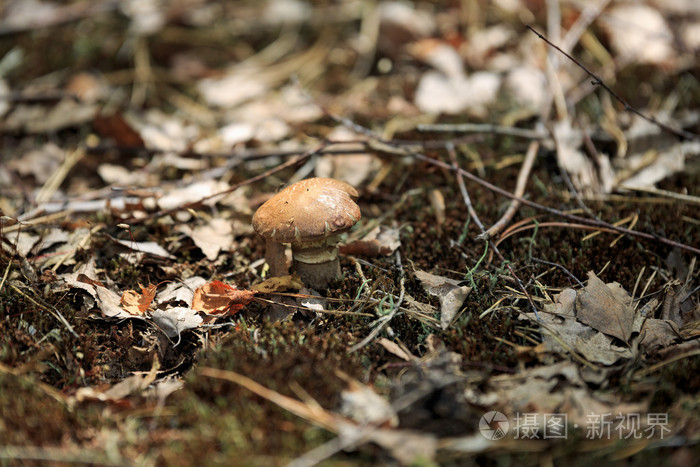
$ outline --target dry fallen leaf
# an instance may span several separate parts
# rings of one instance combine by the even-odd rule
[[[378,226],[359,240],[353,241],[345,245],[339,245],[340,252],[345,255],[352,255],[368,257],[385,256],[391,255],[395,250],[401,246],[399,233],[399,229],[392,228],[385,226]]]
[[[362,425],[374,425],[384,427],[394,427],[398,426],[398,417],[396,412],[387,399],[376,393],[371,387],[367,386],[343,373],[339,371],[337,373],[340,378],[346,381],[349,386],[340,393],[340,414],[353,420]]]
[[[195,290],[192,306],[192,309],[213,315],[226,315],[235,313],[253,300],[256,291],[252,290],[239,290],[234,287],[219,281],[214,281],[200,287]]]
[[[169,191],[169,192],[157,200],[158,208],[166,210],[169,209],[174,209],[189,203],[194,203],[218,193],[223,192],[229,189],[229,185],[223,181],[209,180],[199,182],[191,183],[181,188]],[[214,205],[217,200],[208,199],[204,204],[209,205]]]
[[[157,285],[148,285],[146,288],[139,284],[142,293],[139,293],[134,290],[127,290],[123,293],[119,304],[128,312],[133,315],[138,315],[136,316],[144,315],[155,298],[156,290]]]
[[[625,402],[621,396],[603,395],[591,390],[582,378],[580,370],[574,362],[565,361],[550,365],[537,367],[521,371],[513,375],[507,374],[491,377],[488,384],[491,392],[483,394],[476,390],[465,391],[465,395],[468,401],[475,404],[485,406],[496,404],[509,415],[520,413],[554,414],[566,414],[569,423],[585,427],[591,423],[591,418],[597,414],[614,414],[645,413],[649,401],[635,402]],[[543,430],[541,415],[538,420],[532,420],[538,423],[536,429]]]
[[[197,328],[202,324],[203,320],[196,311],[186,307],[174,307],[163,310],[155,310],[152,314],[152,319],[160,329],[164,331],[167,336],[172,338],[177,337],[185,330]]]
[[[673,321],[658,319],[646,319],[641,332],[642,339],[640,345],[647,354],[655,353],[672,345],[682,340],[680,331],[677,326]]]
[[[574,309],[577,296],[577,292],[572,289],[565,289],[559,294],[555,295],[554,302],[544,303],[543,308],[544,313],[540,313],[538,318],[532,313],[525,313],[526,318],[538,324],[542,330],[543,343],[547,352],[567,353],[573,350],[583,356],[586,360],[604,365],[613,365],[621,359],[628,359],[632,357],[632,351],[628,348],[615,345],[614,338],[604,334],[576,320]]]
[[[144,318],[140,315],[134,315],[124,310],[120,305],[120,298],[118,294],[104,287],[95,287],[98,305],[104,318],[116,318],[120,319],[131,318]]]
[[[163,304],[168,304],[175,307],[180,301],[188,306],[191,306],[193,300],[194,292],[197,288],[203,285],[207,282],[202,276],[193,276],[184,280],[171,282],[165,286],[164,290],[159,292],[155,301],[161,309]]]
[[[420,270],[416,270],[416,276],[421,282],[425,290],[430,294],[439,298],[441,305],[441,314],[440,323],[443,330],[448,328],[455,319],[465,300],[471,291],[472,287],[459,285],[459,281],[440,276],[434,275]]]
[[[213,218],[205,225],[200,225],[193,227],[183,224],[177,226],[176,230],[191,237],[197,247],[200,248],[209,261],[214,261],[221,251],[227,252],[234,244],[233,226],[230,220],[219,218]]]
[[[119,402],[131,395],[139,393],[151,385],[156,379],[160,365],[157,358],[153,361],[151,369],[148,373],[132,375],[117,383],[105,389],[92,387],[82,387],[77,390],[75,395],[75,399],[80,402],[88,400],[95,400],[105,402]]]
[[[128,240],[113,239],[112,240],[133,251],[171,259],[175,259],[175,257],[168,252],[165,248],[154,242],[136,242]],[[126,256],[126,260],[130,260],[130,256]]]
[[[635,311],[629,306],[630,300],[626,293],[618,283],[604,284],[591,270],[588,274],[588,284],[583,290],[579,291],[576,301],[576,314],[578,321],[606,334],[617,338],[624,342],[628,343],[632,333],[635,316]]]

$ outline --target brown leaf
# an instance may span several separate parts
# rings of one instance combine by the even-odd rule
[[[368,257],[387,256],[393,253],[401,244],[399,237],[399,230],[383,226],[374,229],[361,239],[339,247],[341,253],[345,255],[351,255]]]
[[[92,279],[86,275],[80,272],[77,276],[77,281],[81,282],[97,287],[107,287],[99,281],[97,280]]]
[[[141,137],[124,118],[121,113],[115,113],[111,115],[104,115],[100,114],[95,117],[93,121],[93,125],[96,132],[103,137],[113,139],[118,146],[140,148],[144,147],[144,143]]]
[[[599,331],[628,343],[633,330],[635,312],[629,305],[620,300],[622,296],[619,284],[614,283],[605,285],[591,270],[588,274],[588,285],[578,293],[576,301],[576,315],[579,322],[586,324]]]
[[[640,343],[646,353],[651,354],[657,353],[660,349],[664,349],[681,340],[681,334],[676,324],[672,321],[668,320],[656,319],[650,318],[645,321],[642,330],[642,339]]]
[[[133,290],[128,290],[123,293],[119,304],[128,312],[133,315],[143,315],[147,310],[155,297],[156,291],[156,285],[148,285],[146,288],[139,284],[141,290],[140,294]]]
[[[253,300],[256,291],[250,290],[239,290],[234,287],[219,281],[214,281],[200,287],[195,290],[194,296],[192,304],[192,309],[209,314],[218,315],[224,315],[236,313],[242,308]]]

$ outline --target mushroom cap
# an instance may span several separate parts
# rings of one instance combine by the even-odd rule
[[[304,243],[317,241],[343,232],[351,228],[361,217],[360,209],[354,201],[358,198],[358,193],[351,185],[338,180],[327,178],[309,178],[291,185],[282,190],[258,208],[252,219],[253,228],[263,237],[274,242],[285,243]]]

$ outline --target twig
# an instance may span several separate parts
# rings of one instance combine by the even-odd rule
[[[474,208],[469,194],[466,188],[462,174],[460,173],[455,150],[454,145],[448,144],[446,147],[458,184],[464,202],[467,208],[469,214],[479,228],[481,232],[484,232],[484,226],[481,222]]]
[[[442,133],[446,132],[465,133],[488,133],[537,140],[544,140],[549,139],[549,135],[540,131],[515,127],[510,127],[491,124],[463,123],[457,124],[419,124],[416,129],[421,132],[438,132]]]
[[[619,188],[626,190],[652,194],[657,196],[664,197],[681,202],[700,205],[700,197],[670,191],[652,187],[634,186],[629,187],[622,184]]]
[[[80,336],[76,332],[72,326],[66,319],[58,310],[47,305],[41,303],[36,300],[23,292],[17,287],[13,284],[10,284],[10,286],[13,290],[37,306],[47,311],[60,321],[66,328],[74,337],[79,338]]]
[[[3,275],[2,280],[0,280],[0,291],[1,291],[5,283],[9,273],[12,263],[12,262],[13,261],[9,260],[6,268]]]
[[[510,227],[497,239],[496,243],[497,247],[499,245],[508,238],[516,234],[533,229],[539,229],[547,227],[552,227],[573,229],[588,230],[596,232],[605,232],[613,234],[617,232],[603,227],[599,227],[577,223],[555,222],[537,222],[529,225],[527,222],[520,222]]]
[[[340,451],[361,443],[371,441],[373,432],[384,430],[379,426],[390,419],[392,415],[367,425],[359,425],[345,417],[339,415],[316,405],[310,405],[279,393],[266,387],[243,375],[230,371],[209,367],[205,367],[198,370],[201,375],[210,378],[229,381],[240,386],[309,422],[335,433],[338,437],[312,450],[292,461],[289,465],[297,467],[315,465]],[[435,386],[431,385],[422,385],[391,404],[395,412],[405,409],[434,390]],[[447,378],[435,385],[439,387],[455,382],[455,379]]]
[[[529,146],[526,156],[518,176],[514,193],[516,196],[521,198],[524,195],[526,186],[539,148],[539,143],[533,140]],[[477,238],[489,239],[494,237],[499,234],[502,230],[512,219],[520,206],[520,201],[511,198],[511,202],[506,211],[501,218],[487,230]]]
[[[475,223],[479,227],[482,237],[485,233],[485,229],[472,205],[471,200],[462,176],[467,171],[463,171],[457,164],[456,154],[453,146],[448,145],[447,148],[452,164],[452,169],[457,173],[457,180],[463,195],[463,199]],[[485,236],[481,239],[485,239],[489,245],[509,271],[511,275],[526,296],[535,316],[539,318],[537,310],[533,301],[523,284],[510,265],[503,256],[495,243],[488,237]]]
[[[492,191],[501,195],[512,199],[516,199],[522,204],[532,208],[546,212],[553,215],[591,226],[602,227],[639,238],[658,241],[672,247],[675,247],[700,255],[700,249],[654,234],[629,229],[617,226],[604,221],[586,218],[572,214],[568,214],[559,210],[515,195],[461,168],[455,168],[445,162],[431,158],[419,153],[412,152],[411,155],[417,159],[445,169],[458,171],[466,178]]]
[[[337,453],[367,440],[371,440],[371,435],[376,431],[383,430],[378,426],[390,420],[391,414],[382,419],[367,425],[355,427],[355,431],[347,433],[338,433],[339,436],[305,453],[288,464],[288,467],[309,467],[317,465]],[[459,381],[459,379],[454,377],[443,378],[438,382],[428,385],[420,385],[415,389],[400,397],[391,404],[394,413],[398,413],[406,409],[435,390]]]
[[[55,221],[59,219],[70,215],[74,211],[70,210],[62,211],[35,218],[30,220],[24,221],[13,218],[11,218],[12,221],[16,221],[16,223],[12,225],[3,228],[3,234],[7,234],[18,230],[24,228],[28,228],[32,226],[43,224]]]
[[[616,93],[596,74],[591,71],[576,59],[572,56],[550,41],[543,35],[529,25],[525,26],[546,43],[558,51],[565,56],[580,68],[594,80],[590,83],[594,86],[599,86],[606,90],[610,95],[623,105],[625,111],[630,112],[651,123],[657,126],[665,131],[685,140],[700,140],[700,135],[672,127],[660,121],[654,117],[646,115],[628,103],[620,96]]]
[[[543,260],[533,257],[530,260],[540,263],[555,267],[560,269],[566,273],[570,277],[581,287],[585,287],[583,283],[564,266],[560,264]]]
[[[640,378],[648,375],[662,368],[667,365],[686,358],[694,357],[700,355],[700,349],[696,349],[691,351],[675,356],[669,359],[655,364],[639,371],[634,374],[634,378]]]
[[[389,314],[380,318],[379,323],[363,340],[351,347],[348,351],[348,353],[352,353],[364,347],[376,337],[383,328],[387,325],[400,309],[405,293],[405,280],[403,268],[401,262],[400,253],[397,249],[395,254],[396,260],[396,265],[399,271],[400,277],[400,294],[396,304],[392,308]]]

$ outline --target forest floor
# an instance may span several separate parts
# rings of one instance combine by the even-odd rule
[[[107,465],[553,465],[695,465],[700,448],[700,64],[700,8],[693,2],[599,2],[594,5],[552,1],[375,2],[363,1],[56,1],[18,0],[0,5],[0,462],[4,465],[88,464]],[[264,261],[265,242],[250,226],[254,211],[283,187],[312,176],[340,179],[356,187],[362,219],[341,238],[341,276],[322,290],[310,290],[294,275],[272,278]]]

